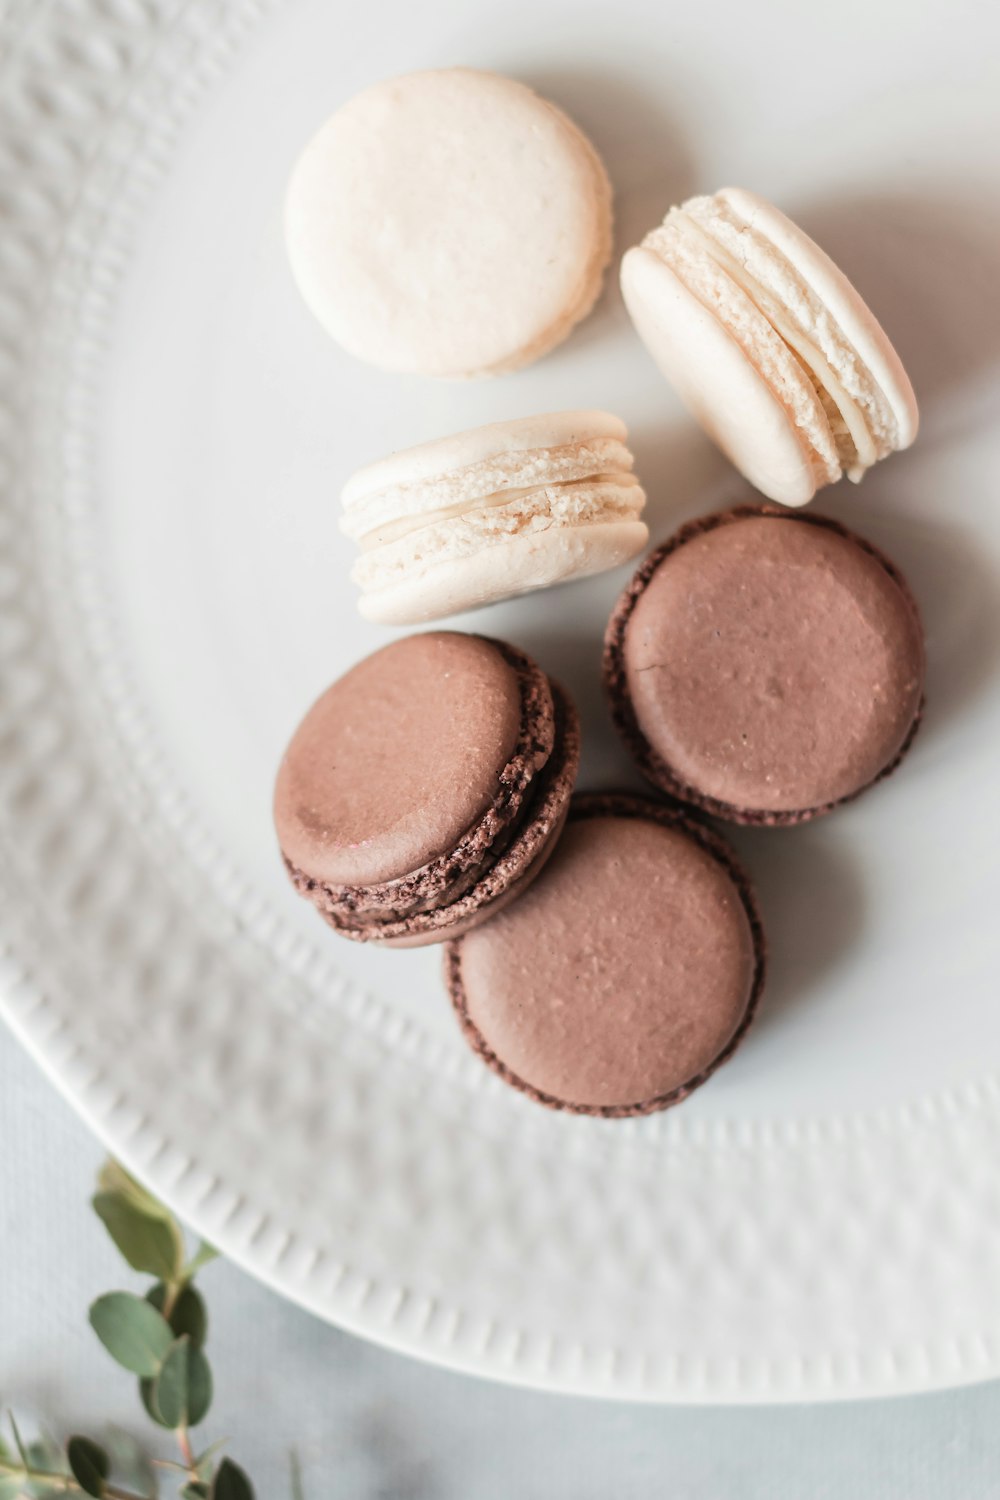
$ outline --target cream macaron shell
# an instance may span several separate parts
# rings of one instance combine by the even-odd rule
[[[818,246],[774,206],[746,191],[726,188],[713,197],[694,198],[675,210],[622,260],[622,289],[632,319],[655,359],[708,432],[752,483],[771,498],[787,505],[806,504],[820,487],[846,474],[857,482],[874,462],[914,441],[918,414],[912,388],[891,343],[853,286]]]
[[[646,495],[634,475],[623,422],[603,412],[566,412],[494,424],[399,453],[359,471],[344,488],[342,529],[363,548],[351,574],[362,590],[359,608],[364,617],[387,624],[413,624],[443,617],[521,593],[614,567],[634,557],[646,544],[649,532],[641,517]]]
[[[286,202],[286,241],[292,269],[306,303],[333,338],[352,353],[382,369],[448,378],[471,378],[519,368],[555,347],[594,306],[611,252],[611,188],[593,145],[563,112],[519,82],[486,72],[456,68],[416,73],[376,84],[347,103],[323,125],[305,149],[292,175]]]

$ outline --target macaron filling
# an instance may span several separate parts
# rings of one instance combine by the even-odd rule
[[[473,826],[448,857],[379,887],[337,888],[309,879],[284,860],[294,886],[340,934],[359,941],[401,942],[444,927],[453,933],[486,908],[512,894],[530,866],[533,874],[551,851],[566,816],[580,752],[579,724],[575,709],[561,689],[552,684],[554,737],[551,752],[529,785],[515,815],[502,821],[491,838],[481,823]]]
[[[475,555],[484,547],[515,537],[535,535],[560,527],[583,527],[638,520],[646,496],[636,478],[627,475],[603,476],[538,487],[488,498],[468,508],[459,506],[417,523],[403,523],[403,530],[363,552],[351,568],[351,579],[367,593],[391,586],[416,569],[432,569],[438,562]]]
[[[764,311],[781,334],[810,370],[819,388],[827,394],[840,414],[857,451],[857,461],[866,468],[904,443],[899,420],[878,380],[828,304],[818,296],[805,277],[753,219],[738,212],[725,189],[713,198],[695,198],[684,205],[684,211],[710,242],[714,254]],[[845,457],[850,458],[850,446],[846,446]]]
[[[648,234],[639,249],[661,260],[696,300],[711,313],[742,352],[748,363],[757,371],[794,426],[816,488],[839,479],[842,469],[836,444],[824,406],[806,368],[749,295],[704,248],[702,237],[687,229],[679,210],[673,209],[662,224]]]
[[[644,239],[642,247],[659,256],[703,304],[724,314],[723,321],[788,410],[811,448],[819,482],[830,482],[844,472],[856,483],[873,464],[910,440],[880,383],[829,306],[754,219],[739,213],[728,190],[711,197],[695,197],[676,209]],[[759,318],[732,318],[740,293]],[[778,339],[797,368],[794,373],[773,346]],[[802,383],[807,382],[815,394],[814,402],[803,396]]]
[[[641,517],[646,495],[635,476],[622,420],[606,412],[568,411],[491,424],[392,455],[357,472],[343,488],[341,528],[360,548],[350,575],[361,591],[359,610],[365,617],[388,623],[418,623],[614,566],[636,555],[649,537]]]
[[[633,458],[625,443],[616,437],[594,437],[589,440],[541,449],[494,453],[476,463],[370,489],[365,485],[367,471],[362,470],[343,488],[341,531],[364,547],[389,525],[411,523],[414,529],[445,513],[452,513],[480,504],[503,503],[503,495],[526,493],[540,484],[552,486],[604,476],[623,476],[632,472]]]
[[[359,941],[430,942],[439,927],[463,930],[483,906],[503,899],[533,876],[532,865],[546,855],[568,804],[579,759],[579,726],[574,706],[532,659],[504,641],[450,631],[405,637],[362,661],[321,696],[300,723],[279,769],[275,793],[275,820],[284,863],[294,886],[334,928]]]

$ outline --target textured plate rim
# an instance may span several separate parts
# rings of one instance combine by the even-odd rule
[[[703,1402],[829,1399],[932,1389],[984,1379],[1000,1370],[1000,1344],[985,1336],[935,1346],[932,1341],[853,1360],[761,1360],[755,1367],[727,1368],[725,1360],[656,1373],[619,1369],[617,1350],[575,1348],[535,1365],[521,1354],[530,1340],[527,1332],[488,1318],[455,1341],[460,1309],[437,1307],[402,1323],[406,1287],[382,1287],[344,1266],[319,1277],[316,1253],[270,1221],[265,1211],[179,1155],[127,1098],[106,1089],[98,1063],[74,1042],[71,1027],[48,995],[43,968],[21,952],[13,922],[0,949],[0,999],[11,1025],[46,1072],[106,1143],[191,1223],[217,1241],[237,1263],[318,1314],[380,1343],[442,1364],[544,1389],[637,1399]],[[102,145],[114,154],[114,119],[124,122],[122,145],[135,149],[136,122],[122,106],[135,103],[128,70],[153,53],[178,64],[196,53],[204,62],[175,100],[175,112],[140,137],[149,149],[134,165],[136,189],[128,212],[137,213],[168,163],[175,130],[235,54],[243,35],[274,0],[238,0],[198,9],[157,0],[86,0],[59,18],[47,7],[45,45],[15,65],[24,67],[38,110],[51,112],[53,101],[78,115],[96,106],[102,125]],[[994,1125],[1000,1112],[1000,1082],[990,1077],[868,1115],[799,1123],[711,1124],[694,1131],[715,1149],[844,1143],[863,1134],[945,1125],[960,1114],[986,1112]],[[104,681],[119,711],[117,729],[138,755],[147,781],[162,779],[161,807],[173,806],[172,831],[229,906],[242,892],[237,874],[199,829],[172,787],[125,679]],[[117,275],[127,262],[124,214],[121,237],[110,248],[81,347],[88,382],[100,364]],[[24,242],[29,248],[45,225],[45,192],[14,201],[25,210]],[[5,24],[12,34],[42,27],[32,5],[10,9]],[[80,524],[86,511],[81,489],[69,486],[66,516]],[[289,936],[261,925],[260,939],[287,959]],[[31,329],[37,305],[24,300],[15,334]],[[80,88],[60,84],[55,96],[47,85],[62,64]],[[72,381],[63,397],[85,427],[90,401],[73,403]],[[308,945],[302,945],[299,964],[313,963]],[[83,573],[85,590],[96,589],[95,577]],[[99,641],[106,625],[94,609]],[[76,215],[88,208],[84,190]],[[75,479],[84,482],[85,458]],[[678,1132],[665,1125],[667,1141]]]

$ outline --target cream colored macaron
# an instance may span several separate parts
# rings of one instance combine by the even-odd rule
[[[332,337],[350,352],[382,369],[451,378],[494,375],[526,365],[559,344],[594,305],[611,252],[611,189],[592,144],[563,112],[519,82],[486,72],[459,68],[416,73],[376,84],[345,104],[311,139],[293,172],[286,202],[286,240],[293,273],[307,305]]]
[[[819,488],[845,475],[857,482],[876,461],[913,442],[919,420],[912,386],[890,341],[860,295],[829,257],[802,231],[769,202],[741,189],[724,189],[711,197],[694,197],[676,209],[622,259],[621,281],[624,298],[639,334],[688,407],[744,476],[769,498],[787,505],[806,504]]]
[[[610,413],[577,410],[489,425],[401,452],[358,471],[344,487],[342,530],[362,547],[351,576],[363,592],[358,607],[366,618],[388,624],[414,624],[444,617],[525,592],[612,568],[633,558],[647,544],[648,530],[641,518],[646,496],[634,474],[625,425]]]

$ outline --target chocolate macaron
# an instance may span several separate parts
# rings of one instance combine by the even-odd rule
[[[894,769],[914,738],[922,710],[925,663],[923,635],[916,604],[901,573],[878,549],[829,518],[762,505],[744,507],[702,518],[686,526],[642,563],[611,616],[605,640],[605,677],[615,721],[647,778],[662,790],[736,823],[769,825],[799,824],[849,801]]]
[[[551,851],[565,820],[579,759],[578,719],[572,703],[531,658],[502,641],[451,632],[434,632],[400,639],[361,661],[319,697],[294,734],[278,771],[274,804],[275,826],[286,867],[296,888],[338,932],[355,940],[410,947],[441,941],[484,920],[532,881]]]
[[[750,885],[728,848],[715,834],[677,809],[634,796],[592,794],[573,798],[569,820],[552,859],[527,894],[488,924],[449,944],[446,953],[446,980],[462,1029],[471,1046],[504,1081],[551,1108],[613,1118],[648,1113],[681,1101],[731,1056],[750,1023],[764,982],[764,940]]]

